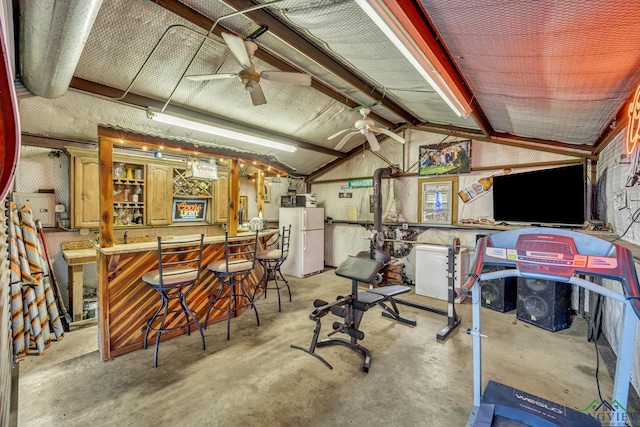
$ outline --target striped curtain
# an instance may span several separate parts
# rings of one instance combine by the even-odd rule
[[[27,355],[29,348],[34,347],[39,354],[44,354],[46,350],[51,344],[51,334],[58,340],[64,337],[63,329],[50,281],[42,244],[37,233],[33,216],[28,206],[23,207],[19,212],[17,207],[13,202],[10,206],[10,221],[9,225],[10,243],[12,328],[14,356],[15,361]]]

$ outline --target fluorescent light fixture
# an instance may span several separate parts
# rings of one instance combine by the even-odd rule
[[[270,139],[256,134],[260,133],[256,131],[251,134],[249,130],[243,131],[233,128],[230,123],[216,125],[208,123],[191,118],[186,118],[173,114],[169,114],[161,112],[149,107],[147,110],[147,116],[153,120],[167,124],[207,133],[218,136],[255,144],[294,153],[298,147]]]
[[[471,110],[466,102],[462,103],[451,90],[438,71],[429,60],[415,42],[403,29],[395,17],[384,4],[383,0],[355,0],[360,7],[387,37],[402,54],[443,100],[454,112],[459,117],[468,117]]]

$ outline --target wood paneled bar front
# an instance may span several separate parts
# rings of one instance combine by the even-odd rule
[[[110,359],[142,348],[147,319],[152,317],[159,304],[159,295],[140,279],[144,273],[158,268],[157,242],[145,242],[126,244],[100,248],[98,265],[99,277],[98,301],[99,305],[98,314],[99,349],[102,360]],[[221,285],[214,274],[205,267],[210,263],[224,258],[225,248],[225,236],[205,236],[203,252],[201,278],[188,295],[188,304],[203,322],[209,305],[211,293]],[[247,279],[246,286],[249,293],[253,292],[263,273],[262,269],[256,262],[256,267]],[[278,233],[277,228],[260,231],[258,250],[262,248],[272,235]],[[209,319],[209,325],[226,320],[226,314],[220,310],[212,310]],[[167,325],[178,325],[184,321],[184,316],[175,314],[168,316]],[[162,335],[163,340],[187,333],[187,328],[183,327]],[[215,306],[226,307],[228,299],[222,297]],[[249,237],[255,233],[239,233],[235,238]],[[176,306],[169,309],[177,309],[177,300],[170,303]],[[237,312],[235,316],[240,315],[246,308]],[[191,347],[184,350],[191,351]]]

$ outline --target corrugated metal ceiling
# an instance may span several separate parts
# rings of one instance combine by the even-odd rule
[[[303,87],[262,80],[261,85],[269,103],[255,107],[239,81],[234,79],[199,82],[180,80],[181,74],[234,73],[241,69],[219,36],[213,34],[187,67],[213,20],[255,2],[224,0],[104,0],[78,63],[70,92],[55,100],[36,97],[20,99],[22,129],[27,133],[52,137],[96,141],[98,124],[130,129],[135,132],[227,146],[273,156],[306,175],[339,158],[332,150],[338,141],[326,138],[339,130],[351,127],[359,115],[349,109],[355,105],[383,100],[371,110],[390,127],[402,126],[405,122],[475,135],[485,129],[485,138],[533,139],[553,145],[572,144],[579,148],[596,144],[639,80],[640,47],[635,42],[640,34],[640,5],[636,2],[579,0],[520,2],[481,0],[421,1],[424,23],[434,26],[435,40],[450,54],[452,68],[473,97],[475,113],[470,119],[458,118],[421,78],[353,0],[285,0],[253,14],[222,20],[221,27],[244,38],[266,20],[275,18],[285,26],[271,29],[257,39],[260,55],[253,59],[258,71],[290,67],[313,75],[314,87]],[[249,126],[284,134],[311,145],[292,153],[282,153],[149,121],[144,111],[147,102],[164,103],[171,97],[169,105],[239,122]],[[364,138],[353,138],[342,151],[357,150]],[[150,52],[168,27],[178,24],[184,26],[171,29],[150,58]],[[122,101],[112,99],[121,96],[140,70],[129,96]],[[415,4],[409,1],[399,1],[402,7]]]

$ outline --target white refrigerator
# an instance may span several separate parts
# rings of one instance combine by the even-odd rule
[[[315,208],[297,207],[295,208],[279,208],[279,228],[291,226],[291,236],[288,257],[281,267],[282,273],[301,278],[324,270],[324,208]]]

